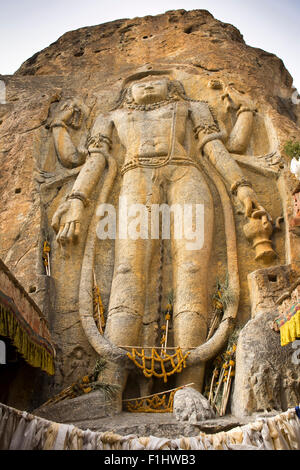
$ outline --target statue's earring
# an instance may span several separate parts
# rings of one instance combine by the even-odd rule
[[[134,101],[132,94],[132,92],[131,87],[127,90],[126,95],[126,100],[125,100],[127,104],[132,104]]]

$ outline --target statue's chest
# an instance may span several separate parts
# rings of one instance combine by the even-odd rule
[[[186,107],[175,103],[159,108],[149,110],[135,110],[127,112],[127,118],[129,122],[133,122],[140,123],[146,122],[167,121],[172,120],[176,117],[178,119],[185,119],[187,116],[187,111]]]
[[[175,126],[178,130],[182,130],[185,128],[188,112],[183,106],[179,106],[174,103],[171,105],[153,110],[142,111],[138,110],[130,110],[124,113],[122,117],[119,121],[119,131],[125,138],[131,136],[139,134],[156,134],[154,135],[168,134],[168,130],[172,129]]]

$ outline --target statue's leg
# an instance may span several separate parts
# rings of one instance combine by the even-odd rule
[[[146,297],[146,291],[149,265],[151,260],[151,241],[149,235],[149,239],[132,239],[130,233],[127,239],[121,239],[117,236],[115,247],[115,263],[105,335],[109,341],[118,346],[140,346]],[[135,204],[142,204],[146,210],[147,202],[152,190],[152,170],[137,168],[124,174],[120,196],[123,202],[126,202],[128,210]],[[122,388],[124,389],[127,377],[127,373],[123,370],[118,372]],[[111,365],[111,374],[112,380],[117,371],[118,367],[117,364],[115,366]],[[133,217],[128,217],[128,224],[129,228]]]
[[[168,197],[169,205],[180,204],[184,212],[184,204],[194,204],[193,210],[195,211],[196,204],[204,206],[204,220],[198,228],[203,234],[203,246],[200,239],[199,245],[190,249],[188,237],[184,233],[182,239],[174,239],[174,226],[172,231],[171,250],[172,254],[173,274],[174,302],[173,324],[174,332],[174,345],[179,346],[185,351],[193,347],[197,347],[205,342],[207,331],[207,275],[212,245],[214,209],[211,193],[203,176],[197,168],[189,167],[184,169],[180,169],[182,177],[176,181],[176,174],[180,174],[179,169],[173,172],[173,182],[169,185]],[[194,383],[194,388],[201,392],[204,372],[204,364],[184,369],[177,379],[178,385]]]

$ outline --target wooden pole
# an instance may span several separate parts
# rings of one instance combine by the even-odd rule
[[[228,399],[226,400],[227,395],[228,397],[228,389],[230,381],[230,376],[232,368],[232,366],[230,366],[228,375],[226,383],[224,387],[223,396],[221,407],[221,416],[223,416],[225,414],[227,405]]]
[[[219,383],[213,400],[213,406],[215,403],[217,398],[222,382],[224,375],[225,370],[223,367],[222,372],[219,378]]]
[[[50,276],[51,276],[50,260],[50,256],[48,251],[47,253],[48,264],[47,275]]]
[[[192,383],[182,386],[169,390],[154,394],[146,396],[144,396],[136,398],[123,400],[123,402],[127,402],[139,400],[150,398],[151,398],[155,396],[161,395],[175,391],[183,389],[190,386],[194,385],[194,383]]]
[[[213,393],[213,387],[215,379],[215,377],[217,369],[215,368],[213,373],[213,377],[212,377],[210,389],[208,401],[211,402],[211,400]]]
[[[166,334],[165,338],[164,351],[166,354],[167,347],[168,331],[169,324],[169,320],[167,320],[166,323]]]

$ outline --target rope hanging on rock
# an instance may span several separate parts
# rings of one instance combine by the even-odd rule
[[[186,366],[186,360],[189,354],[189,352],[184,355],[180,347],[179,346],[176,350],[175,354],[170,355],[164,350],[162,350],[160,355],[155,348],[152,347],[151,356],[146,356],[144,348],[140,353],[133,347],[130,354],[128,351],[127,355],[134,363],[137,367],[143,370],[143,373],[146,378],[150,378],[154,376],[158,378],[162,378],[166,384],[168,377],[176,373],[181,373]],[[151,366],[147,367],[147,362],[150,362]],[[158,366],[160,372],[158,372],[155,366]],[[169,366],[171,366],[171,370],[169,370]]]

